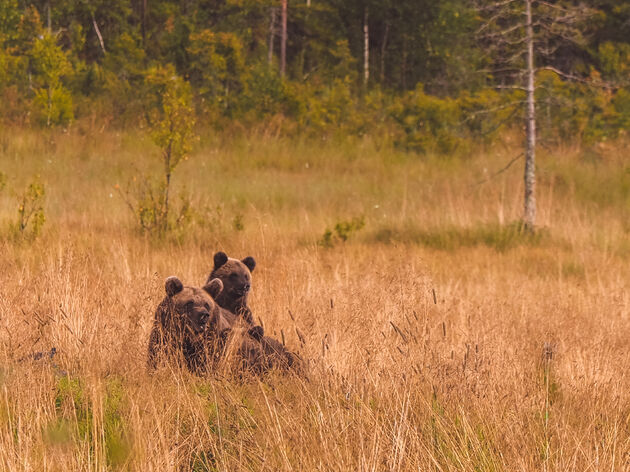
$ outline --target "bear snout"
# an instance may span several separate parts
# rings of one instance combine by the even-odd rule
[[[246,284],[239,285],[235,287],[232,291],[235,295],[242,297],[248,293],[251,287],[252,286],[248,283],[244,283]]]
[[[205,329],[208,322],[210,318],[210,313],[206,310],[202,310],[204,311],[199,311],[197,314],[198,323],[201,329]]]

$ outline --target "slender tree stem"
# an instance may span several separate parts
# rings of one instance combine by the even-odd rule
[[[271,14],[269,31],[268,52],[268,63],[271,64],[273,60],[274,41],[276,33],[276,7],[271,7]]]
[[[365,7],[364,12],[364,23],[363,27],[364,43],[364,85],[367,86],[369,79],[369,36],[368,13],[368,9],[369,8]]]
[[[282,26],[281,49],[281,66],[280,70],[281,76],[285,77],[284,76],[286,72],[286,55],[287,33],[287,4],[288,0],[282,0],[282,7],[281,18]]]
[[[527,69],[526,74],[527,78],[526,91],[527,96],[526,100],[527,104],[526,129],[525,163],[524,182],[525,186],[524,203],[524,215],[523,219],[526,228],[533,230],[536,223],[536,202],[535,189],[536,185],[535,172],[535,157],[536,135],[535,108],[535,90],[534,47],[531,6],[531,0],[525,0],[526,14],[526,21]]]

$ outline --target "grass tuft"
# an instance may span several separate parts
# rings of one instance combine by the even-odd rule
[[[370,238],[372,241],[389,244],[396,243],[414,244],[437,250],[448,251],[454,251],[465,248],[471,248],[479,246],[484,246],[501,251],[506,251],[520,246],[535,247],[540,247],[551,243],[551,237],[549,231],[543,228],[533,231],[527,230],[521,222],[515,222],[506,225],[494,224],[477,224],[471,227],[460,227],[450,226],[427,229],[423,229],[412,225],[408,225],[400,229],[382,228],[373,233]]]

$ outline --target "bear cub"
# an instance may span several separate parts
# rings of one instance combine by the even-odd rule
[[[223,283],[218,279],[211,280],[202,288],[185,286],[177,277],[172,276],[166,279],[165,284],[166,295],[156,310],[149,342],[148,365],[150,369],[155,369],[161,357],[172,358],[179,362],[183,362],[192,372],[198,372],[205,369],[213,356],[212,348],[231,327],[223,314],[223,310],[215,303],[214,299],[223,289]]]
[[[223,290],[214,298],[219,306],[238,316],[242,317],[246,323],[250,326],[254,324],[252,313],[247,303],[249,293],[251,289],[251,274],[257,265],[254,258],[249,256],[241,260],[230,258],[223,252],[217,252],[214,256],[214,266],[206,282],[208,283],[215,279],[219,279],[223,284]]]
[[[264,370],[273,367],[280,368],[284,370],[303,370],[302,361],[298,355],[286,349],[282,343],[264,334],[263,326],[254,326],[253,316],[247,302],[249,293],[251,289],[251,274],[256,266],[255,258],[248,256],[241,260],[229,257],[223,252],[219,251],[213,256],[214,266],[206,283],[218,278],[223,284],[223,290],[215,299],[218,305],[244,321],[249,328],[248,335],[260,343],[262,349]],[[248,359],[253,356],[244,356]]]

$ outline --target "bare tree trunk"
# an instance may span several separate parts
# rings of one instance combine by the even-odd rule
[[[271,64],[273,60],[274,41],[276,32],[276,8],[272,6],[271,11],[271,16],[269,32],[268,53],[268,63]]]
[[[402,50],[401,73],[401,86],[403,90],[407,90],[407,83],[406,79],[407,69],[407,40],[406,36],[403,36]]]
[[[147,0],[141,0],[142,7],[141,10],[141,25],[142,43],[144,47],[146,43],[146,26],[147,4]]]
[[[282,15],[281,19],[282,25],[281,50],[281,65],[280,70],[281,76],[285,77],[284,76],[286,72],[286,54],[287,32],[287,0],[282,0]]]
[[[385,79],[385,57],[388,37],[389,31],[389,24],[390,23],[386,22],[382,41],[381,45],[380,66],[380,82],[383,86]]]
[[[51,27],[51,8],[50,1],[48,1],[47,4],[47,29],[49,34],[50,34],[52,30]]]
[[[52,88],[50,84],[48,85],[47,100],[48,98],[47,108],[47,125],[49,128],[51,124],[52,104]]]
[[[94,16],[94,12],[91,13],[93,25],[98,38],[101,49],[104,55],[105,53],[106,55],[106,51],[103,38],[97,23]]]
[[[364,35],[364,84],[366,88],[369,80],[369,37],[368,14],[368,9],[369,8],[365,7],[364,12],[363,37]]]
[[[307,8],[304,19],[305,29],[304,39],[302,45],[300,54],[299,65],[298,72],[299,70],[299,75],[303,80],[306,63],[306,51],[309,42],[308,37],[309,16],[309,12],[311,5],[311,0],[307,0],[306,3]]]
[[[532,0],[525,0],[526,8],[526,24],[527,68],[526,73],[527,79],[526,90],[527,96],[526,100],[527,104],[526,129],[525,166],[524,181],[525,185],[524,202],[524,212],[523,221],[527,229],[533,230],[536,224],[535,167],[536,128],[535,115],[535,104],[534,49],[531,4]]]

